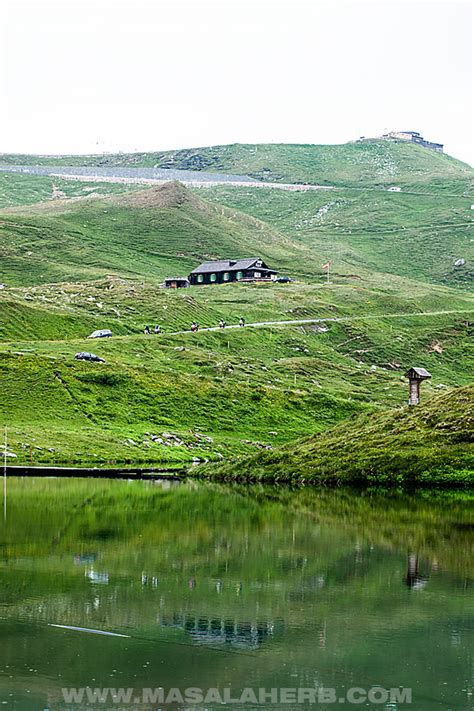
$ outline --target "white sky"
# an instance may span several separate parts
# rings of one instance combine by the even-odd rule
[[[363,2],[353,0],[97,0],[2,0],[0,14],[0,152],[69,153],[114,151],[155,150],[239,142],[339,143],[395,129],[419,130],[429,140],[443,142],[448,153],[474,164],[472,93],[472,4],[466,1],[376,0]]]

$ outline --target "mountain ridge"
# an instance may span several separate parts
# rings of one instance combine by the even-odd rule
[[[307,183],[342,186],[372,185],[387,186],[399,183],[406,186],[415,185],[427,189],[427,181],[449,180],[452,188],[462,192],[473,190],[474,169],[467,164],[444,153],[440,153],[414,144],[384,140],[331,145],[313,144],[233,144],[153,152],[79,155],[39,156],[12,154],[0,154],[0,164],[91,166],[89,167],[149,167],[247,175],[256,179],[269,182]],[[437,189],[447,189],[437,184]]]

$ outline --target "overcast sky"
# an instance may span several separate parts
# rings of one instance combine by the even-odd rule
[[[5,0],[1,3],[0,126],[0,152],[63,153],[152,150],[241,142],[339,143],[396,129],[420,131],[427,139],[444,143],[447,153],[474,164],[472,133],[472,5],[463,1],[383,0],[361,2],[354,0],[152,0]]]

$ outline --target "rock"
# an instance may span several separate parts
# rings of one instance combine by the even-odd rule
[[[440,354],[444,353],[443,352],[443,348],[440,342],[435,340],[435,342],[434,340],[430,346],[429,351],[430,352],[434,352]]]
[[[11,452],[8,451],[2,455],[5,456],[8,458],[17,458],[17,455]],[[36,448],[39,449],[41,448]]]
[[[454,264],[455,267],[460,267],[465,265],[465,263],[466,263],[464,258],[458,258],[460,259],[456,259],[453,264]]]
[[[267,445],[261,442],[253,442],[249,440],[243,439],[240,440],[241,443],[261,449],[269,450],[273,450],[271,445]]]
[[[132,445],[137,446],[137,444],[133,439],[129,438],[125,441],[127,441],[127,443]]]

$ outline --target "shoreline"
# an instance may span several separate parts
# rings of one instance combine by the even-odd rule
[[[474,486],[464,479],[430,480],[416,480],[402,481],[372,478],[368,479],[357,477],[353,479],[346,479],[335,477],[321,479],[317,477],[296,476],[289,474],[285,476],[269,475],[264,477],[258,476],[240,475],[232,476],[215,474],[209,471],[209,465],[206,465],[206,471],[199,472],[200,467],[186,468],[121,467],[113,468],[90,467],[30,466],[11,465],[6,467],[6,477],[43,478],[56,478],[60,479],[83,478],[152,481],[182,482],[189,480],[225,485],[236,485],[244,487],[264,486],[300,489],[309,488],[331,490],[348,488],[361,491],[366,490],[408,491],[425,490],[461,490],[474,491]]]
[[[148,480],[159,480],[180,481],[185,479],[188,475],[187,469],[181,468],[174,468],[132,467],[128,468],[120,467],[115,468],[85,467],[33,466],[10,465],[6,467],[6,476],[27,477],[84,478],[125,479]]]

